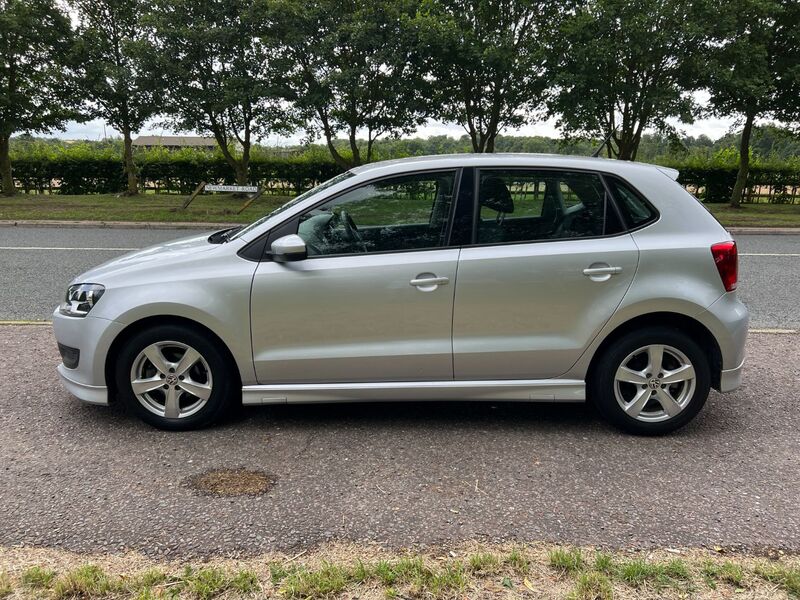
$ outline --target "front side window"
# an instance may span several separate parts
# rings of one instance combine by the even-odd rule
[[[367,184],[349,191],[311,210],[300,217],[298,235],[305,241],[309,256],[341,255],[425,249],[440,247],[446,244],[447,225],[453,200],[456,172],[448,171],[400,176]]]
[[[610,204],[602,181],[597,174],[590,173],[548,170],[481,170],[478,191],[479,208],[477,230],[477,244],[506,243],[602,236],[620,232],[622,228],[616,213]]]

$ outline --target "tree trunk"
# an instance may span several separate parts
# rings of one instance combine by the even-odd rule
[[[740,152],[739,167],[735,184],[731,195],[730,204],[731,208],[740,208],[743,193],[746,187],[749,170],[750,160],[750,141],[755,115],[753,111],[749,111],[746,115],[746,118],[740,141]]]
[[[125,195],[130,196],[134,196],[139,193],[137,172],[133,159],[132,142],[130,128],[125,127],[123,131],[124,143],[123,161],[124,165],[124,170],[127,177],[127,188]]]
[[[10,140],[10,135],[0,135],[0,182],[2,185],[2,195],[7,196],[11,196],[15,195],[16,191],[13,180],[11,163],[9,154]]]

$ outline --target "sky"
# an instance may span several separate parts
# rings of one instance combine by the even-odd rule
[[[705,135],[714,140],[718,139],[730,131],[735,125],[735,120],[731,118],[706,118],[697,120],[692,124],[685,124],[674,120],[670,121],[683,133],[695,137]],[[119,133],[106,125],[102,120],[94,120],[84,123],[69,122],[64,132],[52,132],[51,136],[66,139],[78,139],[101,140],[105,137],[120,137]],[[561,134],[556,125],[556,120],[553,118],[516,129],[503,130],[502,135],[535,135],[559,138]],[[464,130],[456,124],[431,121],[417,129],[413,137],[427,138],[432,136],[445,135],[458,138],[465,134]],[[266,146],[282,146],[298,144],[305,140],[303,132],[299,132],[294,136],[272,136],[258,141]],[[158,126],[155,121],[137,133],[141,135],[196,135],[196,132],[176,132]],[[708,97],[705,92],[696,92],[695,99],[701,106],[706,104]]]
[[[101,140],[105,137],[120,137],[119,133],[112,128],[105,125],[102,120],[95,120],[84,123],[69,122],[65,131],[53,132],[49,136],[65,139],[78,139]],[[716,139],[728,133],[734,123],[734,119],[708,118],[698,120],[691,125],[675,123],[681,132],[696,137],[704,134],[712,139]],[[503,135],[537,135],[557,138],[561,136],[556,126],[555,118],[515,129],[504,130]],[[412,137],[426,138],[439,135],[447,135],[458,138],[466,133],[459,125],[436,122],[431,122],[420,127]],[[304,138],[302,133],[292,136],[270,136],[260,142],[269,146],[280,146],[300,143]],[[138,133],[140,135],[175,135],[179,133],[191,135],[196,132],[175,132],[158,126],[153,122]]]

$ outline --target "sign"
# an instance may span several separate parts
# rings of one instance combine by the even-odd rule
[[[246,193],[258,193],[258,186],[221,185],[214,185],[210,184],[205,186],[205,191],[210,192],[223,192]]]

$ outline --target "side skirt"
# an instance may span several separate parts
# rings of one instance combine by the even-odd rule
[[[467,401],[581,402],[585,401],[585,382],[581,380],[546,379],[542,380],[447,381],[301,384],[250,385],[242,387],[242,401],[244,405],[253,405],[297,403],[367,402],[374,401],[440,401],[444,400]]]

